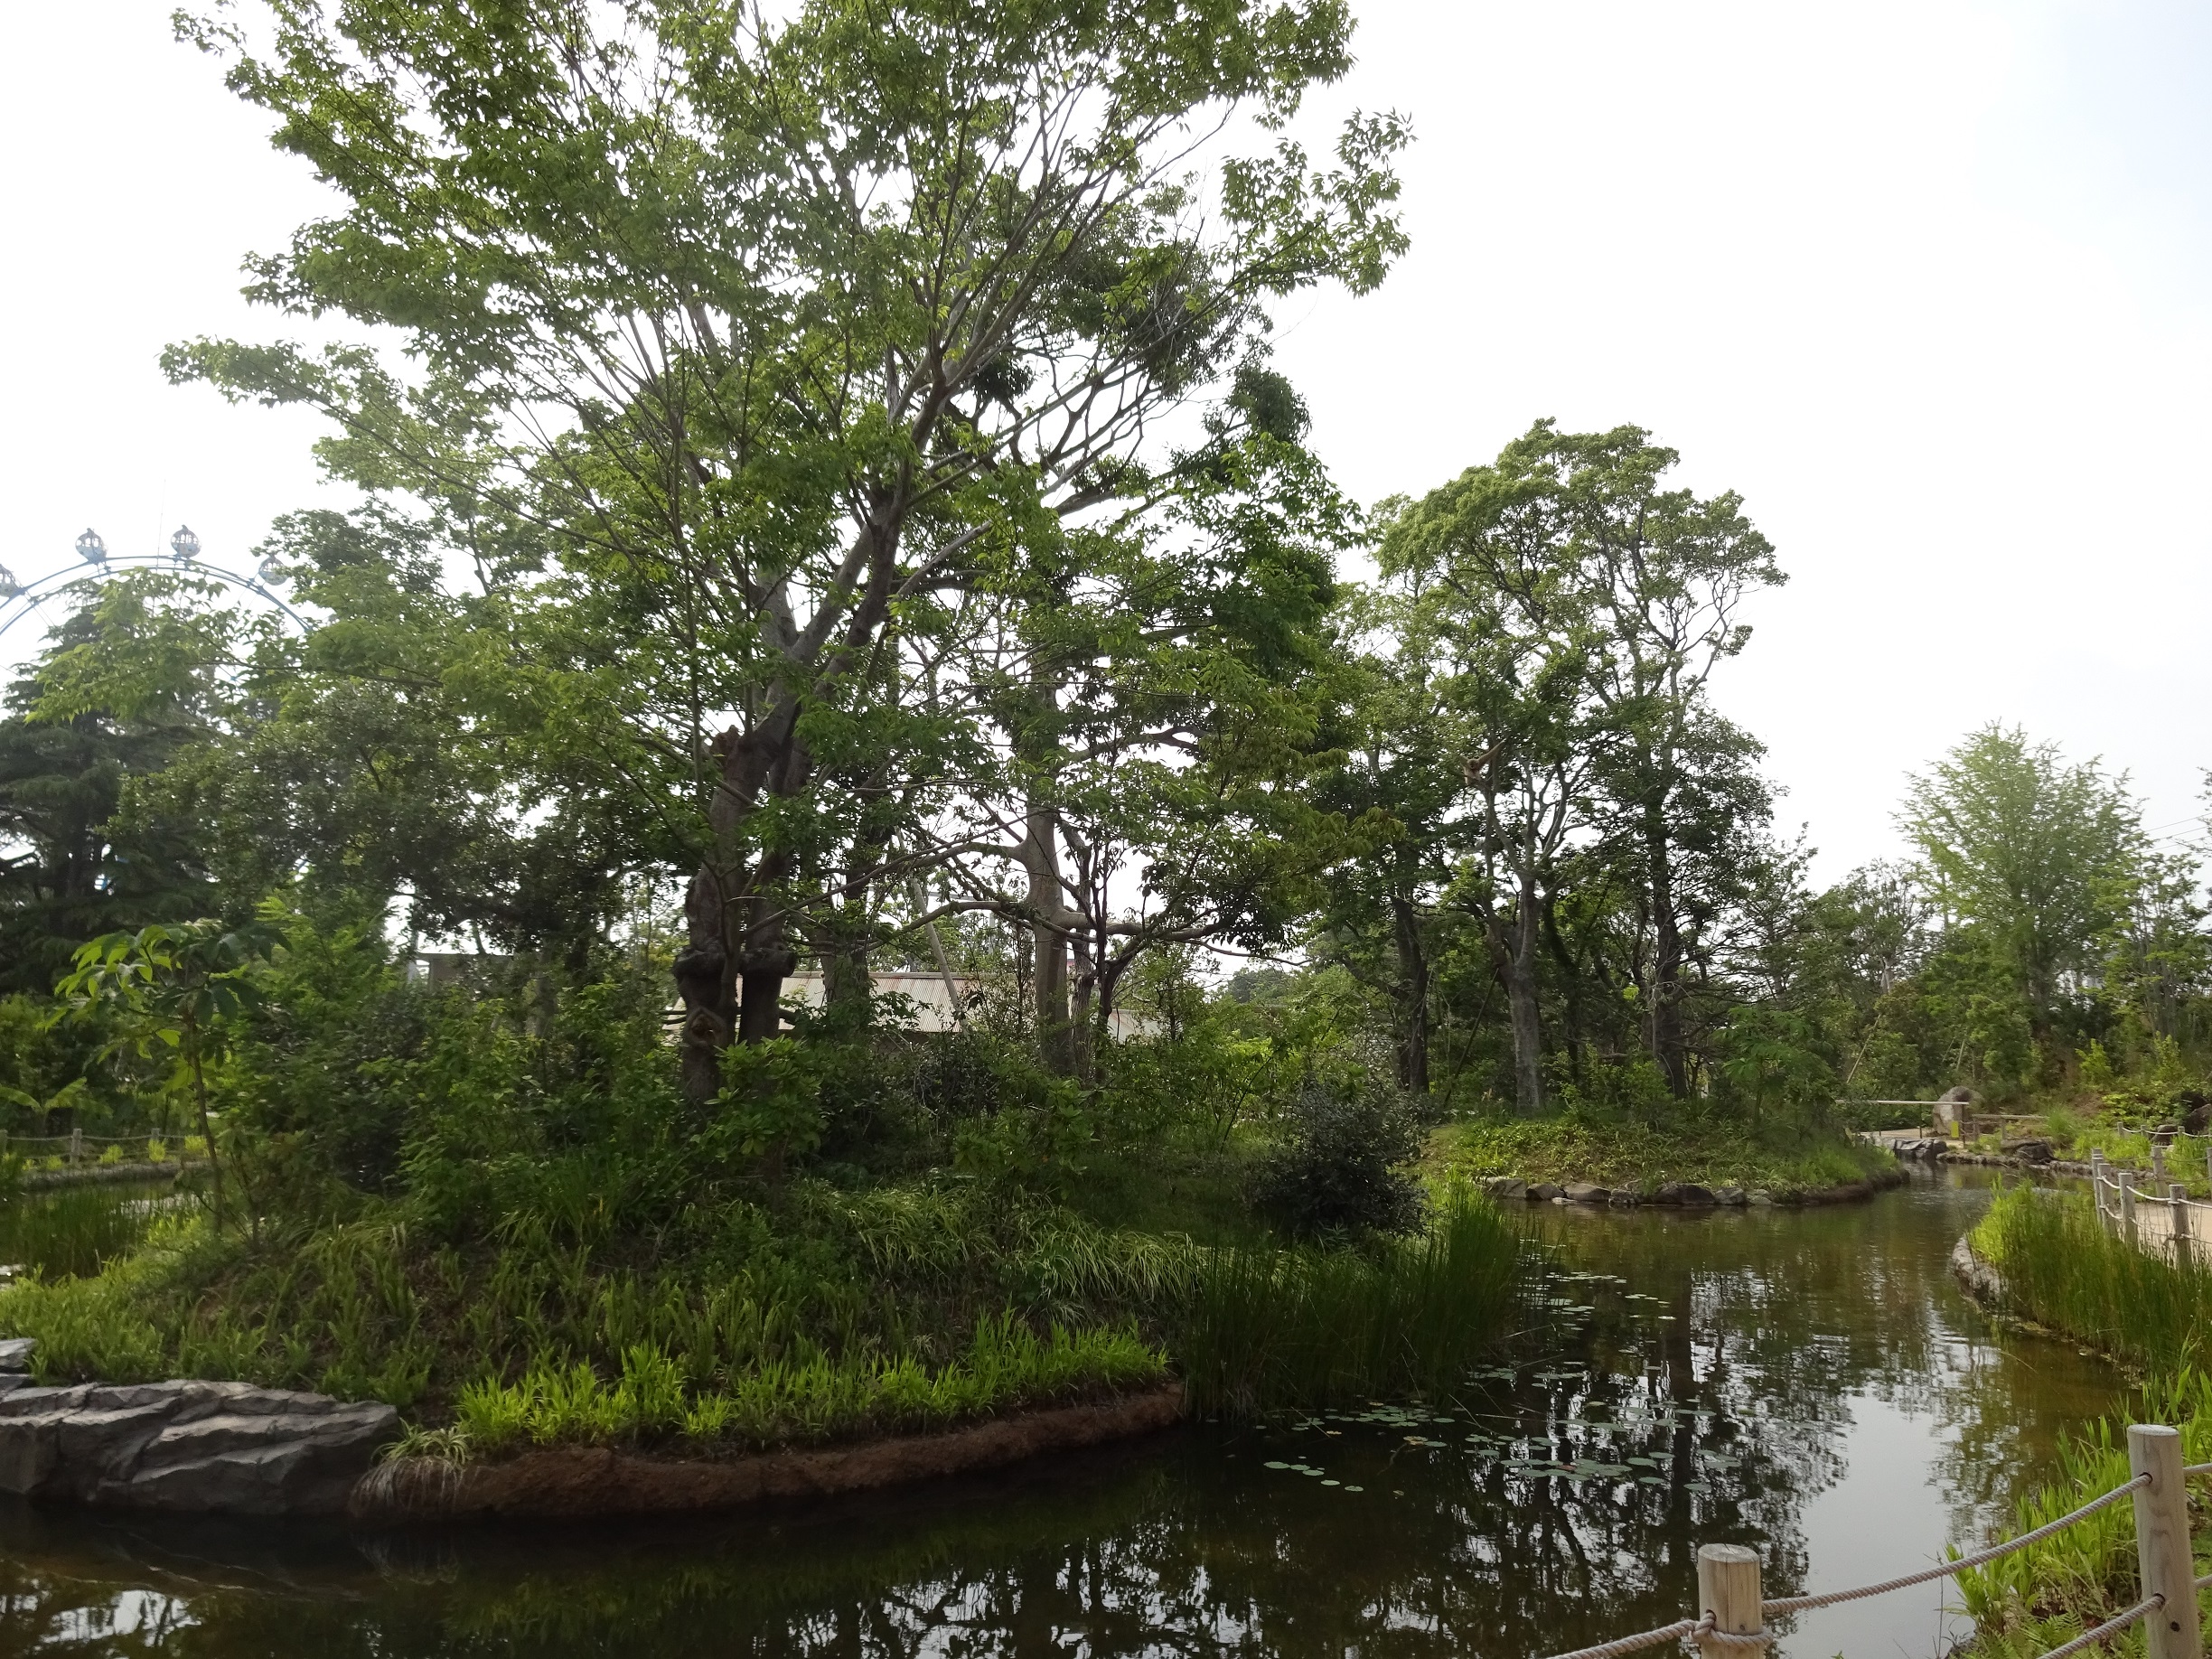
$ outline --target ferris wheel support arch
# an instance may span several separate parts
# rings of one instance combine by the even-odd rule
[[[211,578],[257,597],[272,607],[304,635],[311,625],[263,580],[242,575],[196,558],[197,539],[187,530],[180,530],[169,554],[108,554],[90,530],[78,541],[82,562],[79,567],[59,570],[20,585],[0,569],[0,638],[56,595],[79,584],[95,580],[108,570],[123,568],[166,569]],[[184,551],[181,544],[188,541],[194,552]]]

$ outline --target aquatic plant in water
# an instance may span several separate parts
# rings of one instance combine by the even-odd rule
[[[1244,1415],[1284,1404],[1320,1405],[1356,1398],[1449,1387],[1501,1333],[1522,1281],[1522,1242],[1491,1205],[1461,1191],[1448,1197],[1429,1230],[1414,1240],[1382,1242],[1364,1248],[1223,1249],[1206,1253],[1170,1344],[1195,1411]]]
[[[2206,1332],[2212,1332],[2212,1267],[2168,1261],[2104,1233],[2086,1195],[2021,1187],[2001,1195],[1972,1234],[1975,1250],[2000,1268],[2008,1296],[2020,1312],[2123,1358],[2164,1373],[2198,1362]]]

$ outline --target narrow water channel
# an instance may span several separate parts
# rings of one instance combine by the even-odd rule
[[[1692,1604],[1696,1544],[1742,1541],[1761,1550],[1770,1595],[1842,1587],[1913,1570],[2004,1517],[2015,1495],[2045,1473],[2059,1433],[2123,1401],[2118,1378],[2069,1345],[1996,1331],[1950,1283],[1945,1254],[1988,1200],[1983,1181],[1954,1175],[1833,1210],[1712,1213],[1536,1211],[1531,1217],[1567,1262],[1541,1359],[1477,1379],[1453,1402],[1389,1402],[1232,1432],[1199,1428],[1053,1463],[884,1496],[685,1523],[354,1537],[342,1529],[100,1519],[0,1503],[0,1654],[433,1655],[1325,1655],[1328,1659],[1530,1659],[1673,1620]],[[1934,1587],[1804,1616],[1776,1647],[1793,1659],[1935,1659],[1970,1628]]]

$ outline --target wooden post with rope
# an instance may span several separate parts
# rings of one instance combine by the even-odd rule
[[[1711,1615],[1715,1633],[1753,1636],[1763,1632],[1759,1557],[1755,1551],[1741,1545],[1712,1544],[1700,1547],[1697,1559],[1700,1615]],[[1723,1644],[1701,1635],[1698,1645],[1705,1659],[1740,1659],[1745,1651],[1739,1645]],[[2154,1654],[2151,1659],[2179,1659],[2179,1655]],[[2199,1659],[2193,1652],[2187,1659]]]
[[[2180,1432],[2172,1427],[2137,1424],[2126,1430],[2131,1473],[2151,1476],[2148,1485],[2137,1487],[2132,1495],[2142,1595],[2163,1597],[2163,1605],[2144,1616],[2147,1659],[2202,1659]]]

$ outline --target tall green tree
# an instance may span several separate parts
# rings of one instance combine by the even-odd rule
[[[1453,898],[1476,917],[1509,1008],[1516,1098],[1523,1111],[1536,1112],[1545,1101],[1544,1042],[1540,997],[1542,914],[1562,857],[1588,821],[1589,792],[1602,736],[1595,724],[1594,667],[1601,643],[1554,469],[1524,442],[1399,511],[1382,540],[1380,562],[1384,577],[1406,595],[1404,649],[1428,662],[1450,724],[1470,848],[1454,885]]]
[[[1739,614],[1748,595],[1786,581],[1767,539],[1751,524],[1734,492],[1701,499],[1688,490],[1660,487],[1680,456],[1633,426],[1593,435],[1558,435],[1544,422],[1525,439],[1556,467],[1576,546],[1589,561],[1594,607],[1605,640],[1595,686],[1603,720],[1611,732],[1600,775],[1618,834],[1636,848],[1651,949],[1645,1008],[1652,1054],[1678,1098],[1692,1090],[1683,975],[1694,951],[1688,932],[1716,910],[1713,895],[1696,889],[1731,881],[1730,872],[1768,816],[1767,792],[1753,768],[1761,745],[1711,708],[1708,693],[1714,670],[1744,650],[1752,633]]]
[[[1510,1013],[1517,1101],[1532,1111],[1544,1100],[1544,979],[1558,975],[1579,1065],[1584,983],[1596,968],[1589,951],[1570,946],[1560,923],[1562,894],[1574,881],[1597,882],[1626,900],[1574,906],[1582,923],[1634,921],[1625,955],[1651,1053],[1677,1096],[1692,1087],[1685,987],[1705,933],[1746,890],[1771,804],[1755,769],[1758,745],[1711,708],[1709,680],[1750,637],[1738,613],[1747,594],[1783,579],[1767,542],[1745,518],[1739,498],[1661,488],[1677,456],[1635,426],[1576,436],[1542,420],[1484,465],[1395,511],[1379,552],[1385,585],[1402,603],[1401,650],[1420,661],[1451,727],[1465,854],[1452,894],[1478,923]]]
[[[240,619],[207,603],[207,591],[167,574],[147,572],[87,587],[38,658],[11,687],[0,728],[0,990],[48,992],[80,943],[116,927],[192,914],[207,902],[208,878],[200,827],[183,819],[151,817],[129,822],[122,810],[127,790],[157,775],[214,731],[221,696],[220,673],[232,657]]]
[[[1898,821],[1919,854],[1920,879],[1950,925],[1973,929],[2010,976],[2033,1042],[2048,1046],[2060,1001],[2102,967],[2109,939],[2132,909],[2148,870],[2139,809],[2123,777],[2109,776],[2096,760],[2068,764],[2055,744],[2030,742],[2020,728],[1993,723],[1971,734],[1927,772],[1913,775]]]
[[[1147,432],[1247,353],[1274,299],[1326,279],[1372,288],[1401,245],[1389,160],[1406,135],[1394,117],[1355,117],[1320,165],[1281,134],[1305,92],[1349,67],[1350,15],[1339,0],[948,5],[938,0],[813,0],[774,16],[735,0],[648,0],[625,7],[417,8],[379,0],[270,0],[265,50],[216,13],[187,29],[231,60],[230,84],[278,117],[277,139],[338,190],[342,206],[259,266],[255,297],[291,314],[334,312],[403,335],[404,376],[365,351],[202,342],[172,353],[171,370],[241,396],[316,405],[340,424],[325,459],[361,483],[417,493],[500,588],[508,614],[479,667],[492,701],[504,675],[560,717],[545,764],[654,799],[688,843],[689,942],[679,960],[688,1087],[700,1100],[719,1090],[721,1045],[774,1034],[795,915],[862,816],[831,798],[890,772],[955,771],[960,736],[928,698],[890,697],[974,620],[965,597],[997,588],[1090,512],[1173,493]],[[1265,148],[1219,155],[1209,190],[1193,171],[1197,151],[1242,109]]]
[[[1251,951],[1279,945],[1307,903],[1307,886],[1334,832],[1306,791],[1336,667],[1326,636],[1337,553],[1356,541],[1360,516],[1302,445],[1304,409],[1279,378],[1248,363],[1204,451],[1178,459],[1184,484],[1162,510],[1083,538],[1081,566],[1010,615],[1001,651],[989,660],[990,710],[1008,763],[997,787],[972,788],[952,821],[964,827],[958,883],[964,898],[1031,928],[1037,1022],[1049,1057],[1080,1073],[1111,1017],[1118,984],[1147,951],[1212,941]]]
[[[1422,649],[1409,596],[1381,587],[1352,592],[1341,612],[1341,629],[1349,665],[1345,696],[1327,733],[1337,758],[1316,781],[1316,799],[1344,825],[1344,854],[1329,867],[1309,946],[1318,960],[1341,963],[1384,989],[1392,1011],[1401,1084],[1417,1095],[1429,1092],[1439,933],[1448,926],[1440,906],[1466,844],[1467,829],[1459,805],[1463,782],[1456,728],[1443,700],[1444,683]]]

